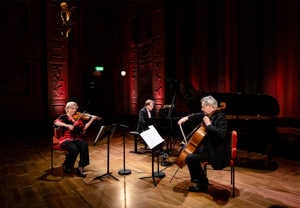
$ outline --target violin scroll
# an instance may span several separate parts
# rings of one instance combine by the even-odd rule
[[[220,102],[219,107],[218,106],[217,110],[225,110],[227,106],[226,102]]]

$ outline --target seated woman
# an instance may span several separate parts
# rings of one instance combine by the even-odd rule
[[[68,153],[63,164],[63,168],[66,173],[72,173],[74,170],[74,164],[79,153],[80,157],[78,168],[76,168],[76,174],[81,177],[85,177],[86,175],[83,170],[85,166],[89,165],[89,152],[88,143],[82,139],[81,135],[82,136],[92,123],[95,119],[99,118],[97,116],[91,115],[88,121],[85,123],[79,118],[75,118],[76,113],[78,109],[78,104],[72,101],[66,103],[65,110],[65,114],[61,115],[54,121],[54,125],[62,128],[62,134],[63,136],[59,138],[59,144],[61,148],[66,150]]]

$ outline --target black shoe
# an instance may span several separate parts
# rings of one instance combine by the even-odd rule
[[[202,185],[198,184],[195,186],[190,186],[188,189],[188,191],[193,192],[207,192],[208,188],[208,185]]]
[[[200,180],[198,179],[191,179],[191,182],[194,183],[199,184],[200,182]]]
[[[198,179],[200,178],[192,179],[191,178],[191,182],[197,184],[201,186],[203,185],[207,185],[207,187],[209,183],[207,177],[203,177],[205,178],[202,178]]]
[[[63,165],[63,169],[64,173],[69,174],[73,173],[73,169],[65,166],[66,165]]]
[[[84,178],[88,175],[86,174],[81,170],[78,168],[76,170],[76,175],[80,177]]]

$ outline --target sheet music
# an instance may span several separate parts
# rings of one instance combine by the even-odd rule
[[[104,128],[104,126],[102,125],[99,131],[98,132],[98,133],[95,139],[94,140],[94,144],[96,144],[100,136],[103,132]]]
[[[152,149],[163,142],[164,140],[157,131],[155,127],[152,125],[148,127],[150,128],[149,129],[140,133],[141,136],[149,147],[151,149]]]
[[[95,139],[94,140],[94,146],[100,139],[101,141],[104,137],[108,136],[112,137],[114,134],[116,127],[117,126],[111,125],[106,125],[108,126],[102,125],[98,132],[98,133]]]

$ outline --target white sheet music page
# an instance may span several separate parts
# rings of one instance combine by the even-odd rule
[[[152,149],[163,142],[164,140],[157,131],[155,127],[152,125],[150,125],[148,130],[141,132],[140,134],[143,139],[149,147],[151,149]]]
[[[94,140],[94,144],[96,144],[100,136],[103,132],[104,128],[104,126],[102,125],[99,131],[98,132],[98,133],[95,139]]]

